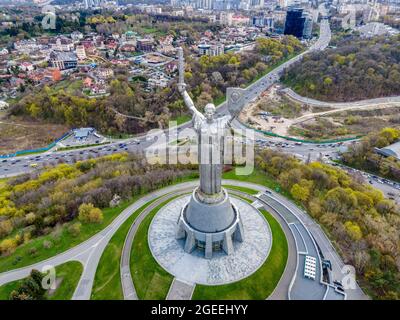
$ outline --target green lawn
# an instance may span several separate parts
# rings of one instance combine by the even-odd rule
[[[83,86],[83,81],[81,80],[69,81],[71,80],[62,80],[55,85],[51,87],[51,88],[53,92],[57,92],[61,90],[63,90],[68,94],[74,94],[76,90],[77,91],[81,91],[81,90]]]
[[[268,174],[259,169],[255,167],[253,171],[250,175],[236,175],[234,167],[232,170],[223,173],[223,179],[229,179],[236,180],[253,183],[268,187],[270,189],[282,191],[281,187],[272,177],[268,176]],[[285,196],[287,196],[286,193]]]
[[[24,267],[49,258],[81,243],[102,230],[107,226],[128,206],[139,198],[138,196],[128,201],[123,201],[118,207],[102,209],[104,218],[101,224],[88,224],[82,223],[80,234],[75,237],[68,232],[67,227],[70,223],[66,224],[61,228],[59,230],[47,235],[36,238],[25,244],[18,247],[13,254],[0,258],[0,272],[8,271],[12,269]],[[46,241],[50,241],[52,244],[50,248],[45,248],[43,244]],[[76,222],[75,219],[72,223]]]
[[[134,239],[131,253],[130,266],[132,277],[139,299],[144,300],[164,300],[166,297],[174,276],[172,276],[167,272],[157,263],[152,254],[148,245],[148,230],[151,222],[156,213],[164,206],[178,196],[169,199],[162,203],[152,210],[142,222],[137,231]]]
[[[259,300],[266,299],[273,291],[277,285],[284,271],[287,262],[288,254],[288,244],[284,233],[278,222],[269,213],[264,210],[260,210],[267,220],[271,229],[273,241],[270,253],[267,259],[261,267],[253,274],[247,278],[231,284],[215,286],[196,285],[192,299],[195,300],[202,300],[206,299],[213,300],[227,300],[231,299],[240,300]]]
[[[180,125],[187,122],[191,120],[192,117],[191,116],[187,114],[182,114],[184,115],[179,116],[173,121],[177,121],[177,125]]]
[[[244,187],[231,185],[223,185],[223,187],[230,189],[239,191],[250,194],[250,195],[254,195],[258,193],[256,190]]]
[[[235,168],[222,174],[223,179],[229,179],[242,181],[262,185],[271,189],[282,195],[288,199],[293,202],[299,207],[305,209],[302,203],[295,199],[293,197],[289,191],[285,189],[271,176],[266,172],[256,167],[255,167],[253,171],[250,175],[236,175]]]
[[[93,300],[123,300],[123,294],[120,275],[120,260],[125,239],[132,224],[139,214],[156,199],[148,202],[132,214],[121,226],[108,243],[102,255],[97,268],[94,281],[91,298]]]
[[[83,267],[80,262],[75,261],[71,261],[60,265],[56,267],[56,278],[63,278],[59,286],[56,290],[51,296],[47,295],[47,299],[54,300],[70,300],[73,294],[78,283],[83,270]],[[6,284],[0,287],[0,300],[8,300],[12,291],[18,287],[22,280],[18,280]]]

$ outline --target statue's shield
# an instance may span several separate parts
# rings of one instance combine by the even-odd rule
[[[246,89],[229,87],[226,91],[227,101],[227,105],[228,109],[232,116],[233,117],[237,116],[245,105],[244,96],[245,90]]]

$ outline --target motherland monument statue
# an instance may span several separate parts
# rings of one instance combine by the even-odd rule
[[[178,48],[179,74],[178,91],[182,96],[185,104],[192,114],[192,122],[198,138],[198,158],[200,178],[200,185],[194,190],[188,203],[182,208],[178,223],[176,235],[177,239],[185,239],[184,250],[189,253],[196,249],[204,250],[205,258],[212,258],[213,252],[223,250],[227,255],[234,251],[234,241],[242,242],[244,238],[243,226],[238,209],[231,203],[228,193],[221,185],[225,140],[230,127],[230,123],[236,111],[232,106],[230,115],[215,117],[216,106],[210,103],[205,106],[203,114],[196,108],[186,89],[186,85],[184,81],[184,74],[185,70],[183,52],[183,48]],[[237,93],[233,92],[231,96],[234,100]]]

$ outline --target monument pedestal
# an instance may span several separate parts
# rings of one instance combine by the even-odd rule
[[[198,187],[193,192],[189,202],[182,207],[178,223],[176,235],[177,240],[186,238],[184,248],[185,252],[190,253],[196,248],[204,250],[206,258],[211,258],[214,251],[222,250],[229,255],[234,251],[233,240],[241,242],[244,240],[244,233],[239,211],[231,202],[228,194],[226,190],[222,188],[220,194],[208,196],[202,193]]]

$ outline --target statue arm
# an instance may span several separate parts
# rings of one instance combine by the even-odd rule
[[[197,110],[192,99],[186,90],[186,85],[184,81],[184,65],[183,50],[182,48],[178,48],[179,70],[179,75],[178,90],[181,95],[183,98],[185,104],[192,114],[194,119],[199,120],[204,120],[204,117],[205,118],[203,114]]]

